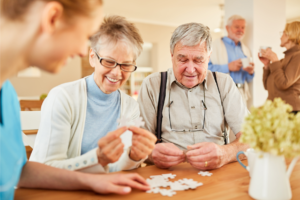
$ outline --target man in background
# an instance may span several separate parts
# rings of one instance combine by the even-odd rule
[[[247,100],[251,98],[251,96],[249,88],[248,83],[251,82],[254,76],[254,64],[252,61],[250,50],[241,42],[245,32],[246,22],[244,18],[238,15],[234,15],[229,18],[227,22],[226,29],[228,33],[228,37],[223,37],[212,42],[212,47],[213,51],[211,55],[210,60],[208,67],[209,70],[214,71],[230,74],[230,75],[241,93],[245,103],[247,106]],[[243,58],[248,58],[248,66],[243,66],[242,61]]]

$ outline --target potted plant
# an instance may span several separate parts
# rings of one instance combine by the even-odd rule
[[[249,191],[250,196],[256,199],[291,199],[291,191],[289,181],[289,177],[300,153],[300,113],[296,114],[291,113],[292,107],[279,98],[275,98],[273,102],[268,100],[260,107],[251,109],[251,113],[245,119],[242,130],[242,134],[240,141],[247,144],[256,151],[256,155],[253,172],[253,175],[250,182]],[[288,171],[286,172],[285,158],[295,158],[290,165]]]

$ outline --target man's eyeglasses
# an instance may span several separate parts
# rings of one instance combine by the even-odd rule
[[[172,101],[170,102],[171,91],[171,87],[170,86],[169,99],[169,107],[168,105],[169,115],[170,127],[172,131],[177,132],[192,132],[203,131],[204,129],[205,119],[205,115],[207,108],[205,102],[205,91],[204,80],[203,83],[204,98],[204,102],[202,99],[202,103],[204,108],[204,113],[202,126],[200,125],[195,126],[194,129],[192,126],[192,129],[173,129],[172,126],[170,111],[172,103],[174,102]]]
[[[103,58],[98,55],[96,51],[93,50],[95,53],[97,57],[98,58],[101,65],[107,68],[114,68],[118,66],[119,65],[121,70],[127,72],[134,72],[137,68],[138,67],[133,64],[124,64],[118,63],[112,59],[107,58]]]

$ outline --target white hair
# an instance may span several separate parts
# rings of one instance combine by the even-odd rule
[[[246,22],[245,18],[241,17],[243,16],[238,15],[234,15],[232,16],[227,20],[227,24],[225,25],[230,26],[231,26],[233,22],[233,21],[238,20],[244,20]]]
[[[170,49],[172,53],[174,53],[174,49],[176,44],[180,41],[183,46],[194,46],[200,43],[200,44],[204,42],[206,43],[206,50],[209,54],[212,50],[211,44],[212,42],[212,38],[211,36],[209,27],[202,25],[204,24],[198,23],[189,23],[178,26],[174,31],[170,41]]]

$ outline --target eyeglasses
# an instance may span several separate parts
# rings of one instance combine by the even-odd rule
[[[170,111],[172,103],[174,102],[172,101],[170,102],[171,91],[171,87],[170,86],[169,99],[169,105],[168,103],[169,110],[168,108],[169,112],[169,119],[171,131],[178,132],[192,132],[203,131],[204,129],[205,119],[205,115],[207,108],[205,102],[205,91],[204,80],[202,84],[203,86],[204,96],[204,100],[201,100],[203,105],[204,109],[203,121],[202,126],[200,125],[195,126],[195,129],[191,128],[192,129],[173,129],[172,126]],[[200,128],[197,127],[202,127]]]
[[[134,72],[137,68],[138,67],[133,64],[124,64],[118,63],[112,59],[104,58],[100,57],[97,53],[97,52],[93,50],[95,53],[97,57],[98,58],[101,65],[107,68],[114,68],[118,66],[119,65],[121,70],[125,72]]]
[[[285,31],[280,31],[279,33],[280,37],[285,33],[286,35]]]

